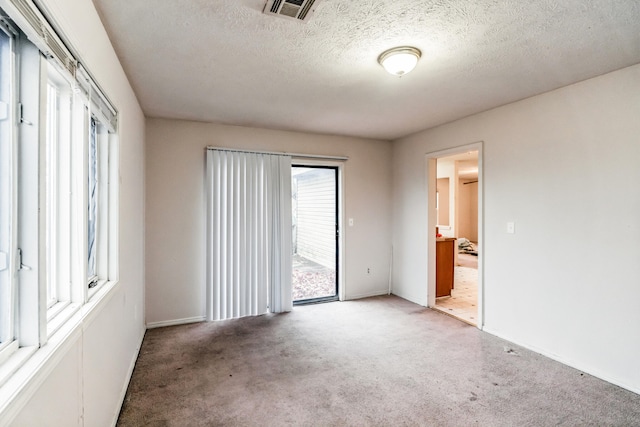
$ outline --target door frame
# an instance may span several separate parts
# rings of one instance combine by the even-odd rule
[[[471,151],[478,151],[478,273],[478,300],[477,327],[482,330],[484,326],[485,313],[484,294],[484,259],[485,255],[484,234],[484,188],[483,141],[464,145],[425,154],[425,166],[427,194],[427,234],[426,238],[427,254],[427,307],[436,307],[436,276],[435,272],[436,266],[435,254],[436,250],[436,240],[435,231],[437,224],[436,201],[437,167],[437,159]]]
[[[335,300],[330,298],[314,300],[303,300],[298,303],[294,302],[294,305],[301,305],[319,302],[328,302],[333,300],[344,301],[345,297],[345,292],[344,251],[344,234],[343,230],[344,218],[344,204],[343,200],[344,190],[344,161],[339,161],[292,157],[291,167],[328,168],[335,169],[337,173],[336,193],[337,212],[336,216],[337,224],[336,253],[336,277],[337,295]]]

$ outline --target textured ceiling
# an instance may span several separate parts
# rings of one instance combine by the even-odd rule
[[[261,13],[266,0],[93,0],[144,110],[148,117],[176,118],[219,123],[387,139],[394,139],[443,123],[634,64],[640,63],[640,0],[322,0],[313,16],[306,24]],[[377,62],[378,55],[387,48],[408,44],[422,49],[423,57],[414,71],[400,79],[387,74]]]

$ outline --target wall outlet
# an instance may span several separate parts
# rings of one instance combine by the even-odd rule
[[[367,269],[367,275],[370,275],[371,273],[371,269],[369,266]]]

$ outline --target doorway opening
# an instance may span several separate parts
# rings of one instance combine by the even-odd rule
[[[429,275],[428,291],[430,307],[481,328],[483,324],[482,295],[482,243],[482,227],[481,144],[475,144],[428,155],[429,202],[428,228],[429,232]]]
[[[338,176],[339,168],[334,166],[292,165],[292,243],[293,251],[292,288],[294,305],[333,301],[338,300],[339,288],[338,260],[339,256],[339,233]]]

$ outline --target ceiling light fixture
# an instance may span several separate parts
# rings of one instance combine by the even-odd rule
[[[404,46],[400,47],[395,47],[384,52],[378,57],[378,61],[385,69],[389,73],[396,76],[402,76],[408,73],[414,69],[421,55],[421,51],[415,47]]]

